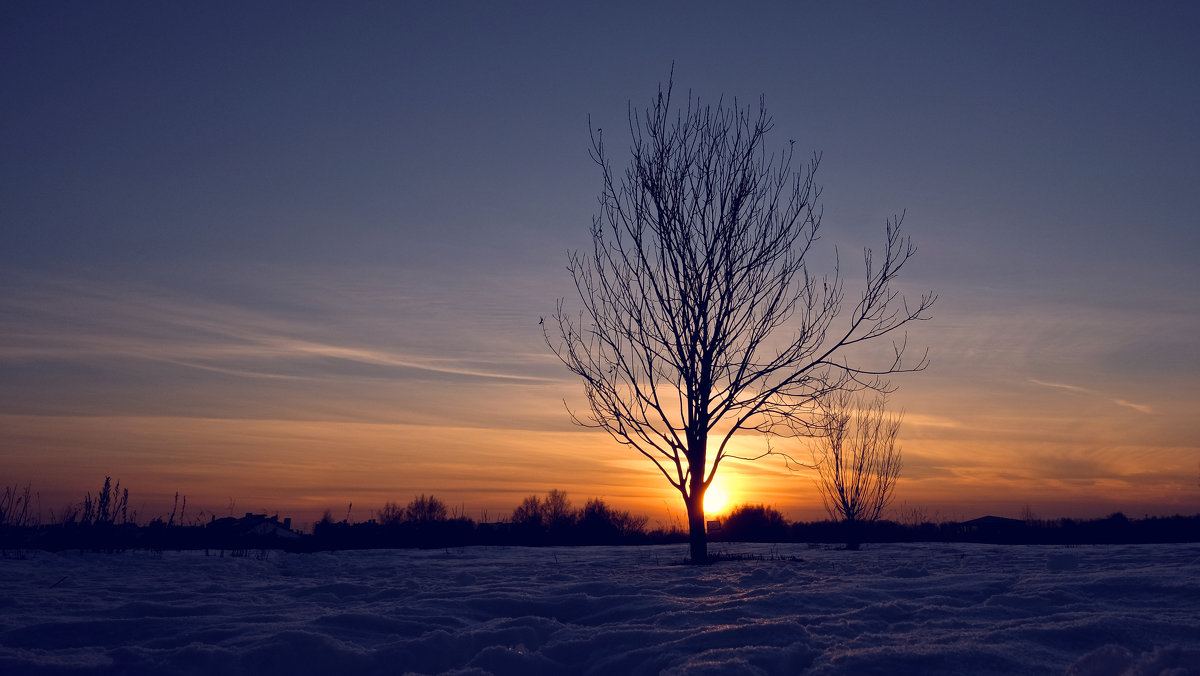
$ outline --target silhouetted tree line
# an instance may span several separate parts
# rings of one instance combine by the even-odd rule
[[[248,513],[243,517],[209,518],[207,522],[195,515],[185,526],[186,498],[180,503],[178,494],[170,516],[139,525],[128,507],[128,491],[106,477],[102,490],[67,508],[46,524],[30,506],[36,496],[28,485],[4,487],[0,499],[0,551],[7,555],[25,549],[106,551],[207,549],[234,554],[269,549],[304,551],[381,548],[438,548],[477,545],[511,546],[664,544],[689,542],[689,534],[679,525],[648,528],[648,518],[615,508],[598,498],[589,498],[581,508],[575,508],[564,490],[526,497],[510,514],[496,521],[475,521],[450,508],[439,498],[422,494],[403,506],[389,501],[366,522],[335,521],[329,509],[308,535],[292,529],[290,519]],[[1130,519],[1121,513],[1093,520],[984,517],[965,522],[923,523],[821,521],[817,522],[789,522],[776,508],[761,505],[742,505],[709,527],[710,540],[724,542],[870,543],[879,542],[973,542],[1003,544],[1126,544],[1200,541],[1200,515]]]
[[[744,505],[732,511],[710,538],[715,541],[828,543],[969,542],[996,544],[1145,544],[1200,541],[1200,514],[1191,516],[1151,517],[1133,520],[1118,512],[1101,519],[1080,520],[1067,518],[1048,520],[1023,520],[989,516],[962,522],[928,522],[903,524],[888,520],[868,522],[843,521],[787,522],[778,510],[761,505]]]
[[[565,491],[553,490],[543,497],[532,495],[525,498],[505,520],[476,522],[459,514],[453,514],[437,497],[421,495],[402,508],[396,503],[387,503],[370,521],[351,523],[347,520],[334,522],[329,512],[315,524],[309,543],[314,549],[417,547],[432,548],[473,545],[522,545],[526,546],[612,544],[635,544],[685,540],[685,535],[681,529],[646,530],[647,519],[612,507],[599,498],[590,498],[582,508],[575,509]]]
[[[543,498],[533,495],[527,496],[512,514],[507,530],[514,543],[527,545],[550,544],[633,544],[647,542],[651,534],[646,531],[647,518],[613,508],[599,498],[590,498],[582,509],[575,510],[564,491],[552,490]],[[677,534],[667,529],[660,529],[654,533],[657,541]],[[677,535],[682,539],[683,533],[680,529]]]

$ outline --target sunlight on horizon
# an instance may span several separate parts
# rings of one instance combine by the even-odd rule
[[[723,514],[731,507],[732,497],[728,490],[724,487],[723,483],[720,479],[716,479],[709,487],[705,493],[704,498],[704,511],[706,516],[711,516]]]

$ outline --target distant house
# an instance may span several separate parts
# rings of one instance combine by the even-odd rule
[[[960,526],[966,527],[977,528],[1016,527],[1023,526],[1025,522],[1021,520],[990,515],[988,515],[968,521],[960,523]]]
[[[706,527],[707,532],[713,533],[721,531],[721,520],[708,520]]]
[[[990,538],[1009,536],[1024,529],[1027,525],[1023,520],[988,515],[957,524],[958,532],[963,535],[968,536]]]
[[[227,517],[220,519],[213,518],[208,525],[209,529],[239,538],[294,540],[299,539],[300,535],[291,529],[291,518],[289,517],[280,522],[278,515],[255,514],[247,512],[243,518]]]

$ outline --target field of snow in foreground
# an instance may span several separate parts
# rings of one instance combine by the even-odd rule
[[[277,673],[652,674],[658,673],[741,674],[999,673],[1160,674],[1200,673],[1200,545],[1097,546],[1063,547],[917,544],[869,545],[857,552],[794,545],[714,545],[715,551],[762,554],[767,561],[728,561],[705,567],[675,565],[686,553],[684,546],[571,548],[471,548],[432,551],[400,550],[297,554],[270,552],[265,559],[207,556],[202,552],[96,554],[27,552],[24,559],[0,559],[0,673],[241,674]]]

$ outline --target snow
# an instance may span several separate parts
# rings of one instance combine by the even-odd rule
[[[53,553],[34,551],[0,561],[0,674],[66,674],[454,673],[465,674],[857,674],[936,673],[1009,674],[1200,674],[1200,544],[1061,547],[923,544],[867,545],[860,551],[793,545],[733,544],[713,549],[764,557],[700,567],[677,565],[687,552],[682,546],[545,548],[474,547],[448,550],[389,550],[294,554],[273,551],[241,558],[202,552]]]

